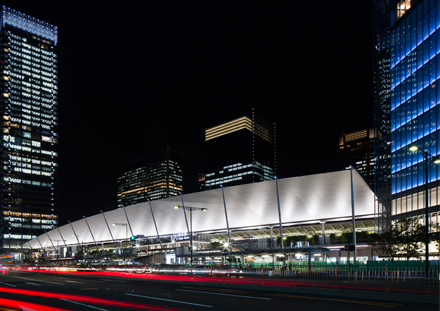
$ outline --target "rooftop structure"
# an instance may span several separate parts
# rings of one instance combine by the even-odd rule
[[[24,248],[41,249],[54,247],[54,240],[64,240],[65,246],[82,244],[111,243],[118,240],[125,240],[132,235],[148,237],[185,235],[189,230],[182,209],[175,210],[172,206],[179,205],[207,210],[206,212],[192,213],[192,231],[203,234],[224,234],[227,230],[225,215],[225,205],[227,210],[230,231],[248,232],[267,229],[280,226],[277,202],[277,193],[276,180],[228,187],[167,198],[117,209],[78,220],[41,235],[23,245]],[[353,169],[353,190],[351,185],[350,170],[282,179],[278,180],[279,201],[283,227],[320,226],[324,221],[328,224],[351,221],[353,201],[357,222],[372,222],[374,215],[374,195],[361,176]],[[354,194],[354,200],[352,201],[352,189]],[[290,234],[296,234],[293,229]],[[114,223],[121,225],[110,226]]]

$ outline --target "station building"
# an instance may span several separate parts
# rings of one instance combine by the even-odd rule
[[[46,260],[67,262],[79,258],[94,262],[134,261],[146,263],[187,263],[191,254],[189,248],[191,239],[193,262],[204,263],[219,263],[228,261],[248,263],[272,263],[277,260],[302,261],[343,261],[347,256],[347,251],[341,250],[347,242],[340,237],[353,228],[353,218],[356,231],[368,233],[375,230],[375,196],[363,178],[355,169],[305,176],[295,177],[227,187],[170,197],[120,208],[77,220],[40,235],[24,244],[23,248],[33,253],[35,257],[46,257]],[[376,255],[364,241],[357,241],[357,260],[372,260]],[[285,243],[281,246],[281,235]]]

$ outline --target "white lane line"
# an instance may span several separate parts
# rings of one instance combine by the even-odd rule
[[[16,285],[8,284],[9,283],[0,282],[0,284],[8,285],[9,286],[16,287]]]
[[[22,279],[26,280],[39,282],[52,284],[59,285],[65,285],[61,283],[60,283],[45,281],[39,280],[35,280],[27,278],[20,277],[14,276],[12,276],[10,277]]]
[[[106,283],[106,282],[91,280],[72,281],[66,278],[55,278],[61,280],[65,282],[72,282],[84,284],[92,282],[102,283]]]
[[[127,282],[125,281],[118,280],[114,279],[116,280],[110,279],[100,279],[101,281],[112,282]]]
[[[185,304],[193,305],[198,306],[207,307],[211,307],[213,306],[207,305],[199,304],[187,302],[180,301],[167,299],[160,298],[147,296],[133,294],[127,293],[124,294],[137,297],[140,297],[150,299],[166,301],[171,302]]]
[[[83,306],[89,307],[90,308],[99,310],[103,311],[107,311],[109,310],[100,308],[85,304],[74,301],[61,298],[59,299],[61,300],[69,302]]]
[[[236,297],[253,299],[268,300],[272,300],[271,298],[255,297],[251,296],[247,296],[228,294],[218,293],[214,292],[210,292],[196,291],[190,290],[176,289],[176,291],[181,291],[199,293],[208,294],[225,296],[229,296]]]
[[[34,283],[30,282],[26,282],[24,283],[37,286],[41,286],[41,284]]]

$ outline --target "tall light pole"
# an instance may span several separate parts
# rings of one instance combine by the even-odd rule
[[[126,240],[128,239],[128,235],[127,231],[128,231],[127,223],[112,223],[112,226],[118,226],[116,225],[125,226],[126,230],[125,229],[126,233]]]
[[[112,226],[118,226],[116,225],[125,226],[126,236],[126,240],[128,240],[128,235],[127,231],[128,231],[127,223],[112,223]],[[121,252],[123,252],[122,247],[122,242],[121,245]],[[125,256],[124,257],[125,259]]]
[[[173,209],[178,209],[183,208],[185,212],[185,210],[189,210],[190,212],[190,259],[191,275],[192,273],[192,266],[193,248],[193,244],[192,217],[192,212],[195,211],[201,211],[206,212],[208,208],[190,207],[186,206],[174,205]]]
[[[428,159],[432,159],[435,164],[439,164],[440,160],[437,156],[433,156],[427,152],[420,149],[416,146],[409,146],[409,150],[413,152],[419,152],[424,157],[425,167],[425,275],[427,278],[429,271],[429,219],[428,206],[429,202],[428,197]]]

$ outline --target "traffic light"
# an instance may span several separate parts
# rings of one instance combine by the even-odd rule
[[[347,240],[347,244],[349,245],[345,245],[345,250],[352,251],[356,250],[355,249],[355,245],[354,245],[350,243],[350,239],[348,237]]]
[[[136,235],[135,237],[134,235],[130,237],[130,241],[135,241],[136,239]]]

